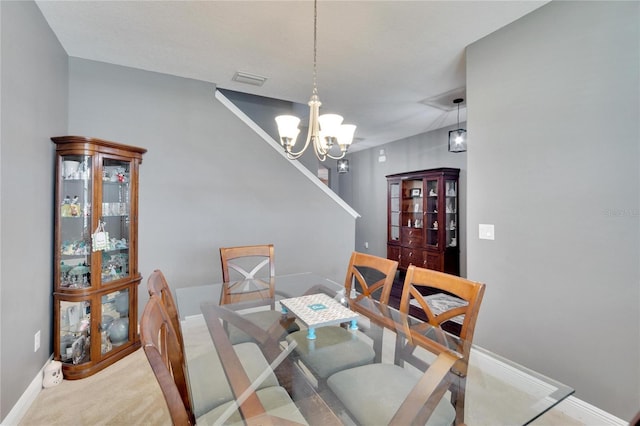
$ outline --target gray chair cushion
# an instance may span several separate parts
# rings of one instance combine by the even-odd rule
[[[273,324],[281,319],[282,313],[274,310],[262,310],[244,314],[243,317],[254,323],[262,329],[265,330],[269,329]],[[229,339],[233,345],[234,344],[253,341],[251,337],[233,325],[229,324],[227,329],[228,331]],[[291,333],[299,330],[299,326],[294,322],[288,328],[287,332]]]
[[[419,373],[413,373],[401,367],[391,364],[371,364],[339,372],[328,378],[327,385],[361,425],[385,425],[389,424],[393,416],[412,389],[420,379]],[[426,424],[431,425],[451,425],[455,418],[455,409],[449,401],[443,398],[439,403]]]
[[[302,330],[291,334],[286,337],[288,342],[297,341],[295,351],[305,365],[309,368],[319,377],[324,379],[339,371],[371,363],[375,357],[375,353],[371,345],[359,339],[357,332],[348,330],[337,326],[329,326],[316,329],[316,340],[307,340],[307,330]]]
[[[214,349],[189,361],[188,368],[188,373],[192,399],[194,415],[198,417],[220,405],[234,399],[232,391],[229,385],[219,358]],[[265,380],[257,386],[258,389],[280,385],[271,368],[257,345],[253,343],[243,343],[234,346],[235,351],[242,364],[249,379],[253,382],[263,373],[267,372]]]
[[[307,422],[291,399],[289,395],[283,387],[270,387],[256,391],[258,397],[265,409],[269,414],[302,424],[307,424]],[[243,425],[244,423],[239,412],[236,408],[232,415],[223,423],[216,423],[227,409],[233,406],[234,402],[230,402],[216,408],[197,418],[196,423],[200,425],[224,424],[225,425]],[[279,424],[276,420],[273,424]]]

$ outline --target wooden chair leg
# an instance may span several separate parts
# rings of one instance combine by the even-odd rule
[[[455,407],[456,412],[455,425],[464,425],[465,396],[466,380],[466,376],[453,375],[456,379],[452,380],[452,385],[450,389],[451,393],[451,404]]]

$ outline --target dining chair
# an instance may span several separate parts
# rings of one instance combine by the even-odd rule
[[[168,314],[173,326],[180,344],[182,348],[184,344],[177,306],[171,292],[171,290],[165,277],[161,270],[155,269],[150,275],[147,281],[147,287],[149,296],[157,295],[160,298]]]
[[[273,244],[259,245],[228,247],[219,248],[220,254],[223,280],[223,284],[220,298],[220,305],[253,302],[257,305],[266,306],[270,309],[261,309],[245,314],[245,318],[266,330],[283,319],[281,312],[275,310],[276,292],[274,279],[275,273],[275,260]],[[228,331],[230,339],[234,344],[253,340],[249,335],[230,325]],[[299,326],[292,319],[286,322],[286,333],[291,333],[299,330]]]
[[[192,412],[197,417],[211,410],[222,403],[232,400],[233,395],[228,385],[222,381],[217,384],[211,381],[210,376],[224,377],[224,371],[218,356],[213,348],[209,348],[194,356],[188,362],[193,368],[187,370],[187,379],[191,391]],[[147,282],[149,295],[158,297],[162,304],[172,325],[184,357],[188,357],[176,304],[165,276],[160,270],[156,269],[150,275]],[[248,342],[235,345],[234,349],[240,359],[247,374],[252,381],[270,368],[257,345]],[[257,385],[257,389],[279,385],[276,376],[272,373],[266,375],[263,381]],[[201,371],[206,371],[208,375],[202,375]]]
[[[219,333],[216,348],[220,356],[225,358],[226,363],[233,366],[233,374],[229,375],[234,384],[239,383],[243,386],[232,386],[235,398],[239,398],[242,393],[248,403],[239,405],[232,401],[221,404],[195,417],[191,402],[184,355],[171,320],[158,295],[152,295],[147,303],[141,317],[140,326],[141,342],[147,358],[159,384],[169,410],[173,425],[216,424],[223,415],[231,413],[229,419],[231,423],[242,422],[242,416],[246,417],[248,413],[257,418],[265,418],[265,424],[307,424],[285,389],[277,385],[250,391],[251,382],[230,342],[223,333],[224,338],[220,339]],[[214,374],[207,370],[210,379],[215,379]],[[212,380],[209,386],[215,386]]]
[[[456,376],[452,379],[451,400],[456,409],[456,423],[464,423],[464,404],[467,372],[470,353],[477,319],[485,288],[485,284],[468,280],[464,278],[410,265],[407,269],[399,308],[401,312],[408,315],[412,306],[421,310],[428,321],[411,327],[421,335],[425,335],[456,351],[463,356],[451,371]],[[458,338],[453,338],[450,334],[436,331],[442,328],[449,322],[455,322],[459,331],[455,333]],[[407,358],[411,355],[414,345],[407,345],[403,358]],[[411,333],[406,333],[407,338],[411,340]],[[431,295],[424,296],[425,292]]]
[[[146,356],[159,384],[168,407],[173,424],[178,425],[195,425],[195,418],[192,409],[189,393],[183,351],[175,329],[158,296],[154,295],[150,297],[141,316],[140,325],[141,342]]]
[[[222,282],[228,283],[234,281],[242,281],[261,278],[267,281],[275,276],[276,272],[275,257],[275,250],[272,244],[265,244],[261,245],[228,247],[220,247],[220,261],[222,265]],[[257,295],[247,294],[241,291],[235,292],[230,290],[221,294],[220,303],[222,305],[229,303],[241,302],[247,298],[254,301],[256,297],[263,297],[266,299],[272,299],[274,295],[273,288],[267,287]]]
[[[346,295],[352,300],[357,301],[366,297],[372,297],[378,300],[382,303],[387,304],[389,299],[398,266],[398,262],[393,260],[363,253],[357,252],[353,252],[349,264],[345,281],[345,285]]]
[[[380,359],[382,348],[382,330],[376,327],[368,329],[363,329],[373,341],[373,345],[361,339],[356,332],[337,326],[318,327],[315,331],[316,340],[308,340],[306,331],[299,331],[288,335],[286,339],[290,343],[295,341],[297,345],[295,351],[304,365],[311,369],[321,384],[330,376],[338,371],[370,363]],[[344,286],[348,300],[359,300],[365,297],[379,297],[384,304],[388,301],[398,265],[397,261],[357,252],[353,252],[348,267]]]
[[[434,362],[422,373],[404,368],[394,364],[378,363],[364,365],[340,371],[330,376],[327,381],[328,387],[346,409],[358,425],[412,425],[451,426],[456,416],[455,409],[444,395],[449,388],[450,370],[459,359],[456,355],[445,351],[438,355]]]

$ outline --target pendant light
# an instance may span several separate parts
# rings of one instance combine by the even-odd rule
[[[449,131],[448,148],[449,152],[465,152],[467,149],[467,134],[466,130],[460,127],[460,104],[465,100],[462,98],[458,98],[453,100],[453,104],[457,104],[457,129],[455,130]]]

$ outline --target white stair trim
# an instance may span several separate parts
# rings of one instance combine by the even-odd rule
[[[259,126],[224,95],[216,89],[215,94],[216,99],[224,105],[257,134],[268,143],[281,155],[286,159],[286,154],[280,145]],[[298,161],[291,161],[287,159],[287,162],[295,167],[320,189],[328,195],[331,199],[337,203],[355,219],[362,216],[357,212],[326,185],[321,182],[314,174]]]

